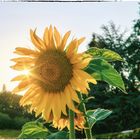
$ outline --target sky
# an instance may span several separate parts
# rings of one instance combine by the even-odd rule
[[[113,21],[116,25],[120,25],[124,30],[126,27],[129,32],[133,24],[133,20],[138,18],[138,2],[129,2],[103,2],[85,3],[87,2],[81,3],[76,2],[70,3],[62,3],[64,2],[56,3],[31,3],[23,2],[25,3],[16,2],[12,3],[8,2],[1,2],[0,5],[0,91],[4,82],[6,85],[8,90],[12,90],[17,83],[10,82],[11,78],[20,73],[11,69],[10,66],[15,64],[9,60],[16,56],[12,53],[16,47],[25,47],[32,48],[33,46],[30,41],[29,30],[37,28],[38,35],[42,37],[43,32],[46,26],[53,25],[51,26],[56,26],[62,35],[67,31],[71,30],[71,39],[74,37],[86,37],[85,42],[81,46],[79,51],[84,51],[91,40],[93,31],[95,33],[102,34],[102,30],[100,28],[103,24],[107,25],[109,21]]]

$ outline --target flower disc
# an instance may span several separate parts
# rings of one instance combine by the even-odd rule
[[[69,60],[64,53],[58,50],[49,50],[40,55],[35,64],[35,68],[32,73],[37,76],[39,80],[40,79],[38,82],[40,86],[46,90],[46,92],[53,92],[55,93],[63,91],[61,92],[63,92],[65,88],[69,83],[71,78],[72,78],[72,65],[71,65]]]

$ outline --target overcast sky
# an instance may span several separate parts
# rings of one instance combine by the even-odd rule
[[[0,67],[1,65],[0,72],[0,89],[5,82],[10,90],[16,84],[10,83],[10,79],[15,76],[16,72],[8,67],[13,64],[10,60],[14,56],[12,52],[13,52],[16,47],[21,46],[25,46],[31,47],[32,45],[30,41],[29,32],[30,27],[33,29],[37,27],[37,34],[42,35],[45,27],[51,25],[57,27],[59,31],[63,34],[69,30],[73,31],[71,37],[75,36],[76,37],[86,36],[86,40],[81,46],[80,52],[81,51],[85,50],[87,45],[90,41],[93,32],[100,34],[102,33],[100,28],[102,24],[106,24],[110,21],[113,21],[117,25],[121,25],[122,29],[126,28],[130,30],[133,24],[134,19],[138,18],[138,2],[112,2],[82,3],[62,3],[64,2],[58,3],[9,3],[11,2],[4,3],[0,2],[0,48],[1,46],[0,53]]]

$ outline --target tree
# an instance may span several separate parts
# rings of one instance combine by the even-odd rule
[[[127,30],[121,31],[121,27],[117,27],[113,22],[110,22],[109,25],[105,26],[105,25],[102,26],[103,34],[101,35],[94,33],[93,36],[92,40],[89,44],[89,48],[95,47],[109,49],[114,51],[121,55],[125,62],[115,62],[114,65],[115,69],[120,72],[120,73],[123,78],[125,85],[128,94],[126,95],[116,88],[110,87],[104,82],[98,82],[98,85],[94,86],[95,85],[91,85],[91,89],[90,93],[96,98],[92,99],[87,106],[89,108],[95,108],[99,107],[102,108],[111,109],[113,112],[105,121],[101,122],[95,124],[93,131],[95,133],[99,133],[112,132],[125,130],[132,129],[139,127],[140,127],[139,119],[140,111],[140,105],[139,101],[140,95],[140,44],[140,18],[134,21],[134,25],[130,34],[129,34],[125,31]]]
[[[126,86],[127,92],[138,92],[139,90],[139,85],[138,81],[140,81],[140,74],[139,76],[140,68],[140,40],[138,37],[138,33],[136,32],[140,31],[135,29],[139,27],[135,26],[138,24],[140,29],[140,24],[137,23],[140,22],[140,20],[136,20],[138,21],[134,24],[133,31],[127,38],[126,34],[126,30],[125,30],[122,32],[120,32],[120,27],[116,27],[114,23],[112,22],[110,22],[109,26],[102,25],[103,34],[101,37],[101,35],[93,34],[93,38],[89,45],[90,49],[92,47],[104,48],[112,50],[118,53],[124,58],[125,62],[119,62],[117,61],[114,65],[115,69],[120,72],[122,76]],[[116,88],[115,92],[117,90]]]

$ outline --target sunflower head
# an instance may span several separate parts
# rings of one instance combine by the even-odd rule
[[[16,48],[15,53],[21,56],[11,60],[17,63],[11,68],[19,71],[23,71],[28,70],[28,75],[24,74],[18,76],[12,79],[14,81],[20,81],[17,87],[14,88],[13,93],[17,93],[26,89],[26,91],[21,100],[20,103],[22,106],[29,105],[31,106],[31,110],[35,111],[37,116],[41,114],[43,118],[47,121],[49,120],[50,116],[52,116],[54,120],[59,120],[62,114],[63,115],[67,116],[67,110],[68,108],[72,110],[77,113],[80,113],[75,107],[75,103],[80,103],[76,90],[82,93],[87,94],[89,89],[88,83],[91,82],[96,84],[96,80],[83,70],[87,66],[91,59],[90,57],[84,57],[84,53],[78,53],[77,51],[79,46],[84,40],[84,38],[78,39],[74,39],[67,45],[67,41],[70,35],[70,30],[63,36],[61,36],[57,29],[51,26],[48,28],[46,28],[42,39],[36,34],[36,30],[34,31],[30,30],[30,34],[31,40],[35,48],[33,49],[24,48],[20,47]]]

